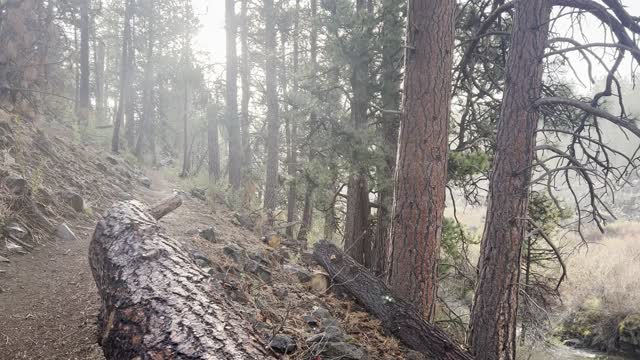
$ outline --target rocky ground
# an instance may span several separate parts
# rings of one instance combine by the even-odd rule
[[[394,339],[384,336],[380,324],[351,301],[334,296],[326,277],[297,243],[288,241],[278,234],[272,234],[262,239],[252,230],[252,218],[231,211],[204,192],[192,189],[179,189],[158,171],[147,170],[146,174],[124,160],[73,141],[70,128],[30,124],[6,114],[0,114],[0,149],[3,160],[0,170],[1,221],[3,232],[0,247],[0,359],[103,359],[101,350],[95,343],[95,324],[99,300],[88,263],[87,250],[95,223],[101,213],[115,202],[135,198],[151,205],[177,191],[184,195],[184,205],[161,220],[165,232],[185,244],[198,265],[206,269],[226,290],[225,294],[239,305],[261,339],[278,357],[292,359],[386,359],[419,358],[405,352]]]

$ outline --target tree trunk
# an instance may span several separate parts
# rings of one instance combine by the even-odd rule
[[[227,111],[226,115],[229,134],[229,162],[228,166],[229,182],[233,189],[236,190],[240,189],[242,178],[241,174],[242,158],[242,147],[239,121],[238,116],[237,93],[237,78],[238,74],[237,53],[236,39],[237,35],[237,26],[235,10],[235,0],[225,0],[226,41],[226,101]]]
[[[451,93],[455,12],[456,4],[454,0],[413,1],[408,4],[407,47],[405,57],[404,104],[401,119],[395,183],[390,245],[389,281],[396,293],[422,311],[426,319],[430,322],[435,312],[440,244],[445,203],[447,168],[448,133]]]
[[[251,165],[251,147],[250,124],[249,104],[251,96],[250,89],[251,84],[250,79],[250,60],[248,38],[249,34],[248,5],[248,0],[241,0],[241,15],[242,19],[241,32],[241,81],[242,94],[241,103],[241,122],[243,157],[243,165],[245,169],[245,173],[249,173]]]
[[[393,181],[397,149],[399,121],[399,117],[394,111],[399,111],[401,96],[400,88],[402,75],[400,73],[402,58],[402,36],[403,30],[401,14],[404,2],[397,0],[384,0],[382,4],[383,35],[382,64],[382,106],[385,111],[382,115],[382,123],[378,129],[383,145],[384,163],[377,168],[378,196],[377,225],[372,246],[372,263],[371,270],[378,276],[386,273],[386,254],[388,246],[389,230],[391,219],[391,210],[393,206]]]
[[[95,82],[96,90],[95,88],[96,114],[96,121],[98,124],[102,124],[106,121],[105,110],[105,60],[106,57],[104,41],[96,39],[94,59],[95,65]]]
[[[548,34],[548,24],[551,6],[549,0],[531,0],[516,2],[511,46],[506,69],[506,84],[498,126],[496,153],[493,163],[485,228],[481,245],[478,281],[471,318],[470,347],[478,360],[508,360],[515,359],[519,283],[522,247],[527,225],[526,221],[532,165],[535,142],[535,130],[540,116],[533,103],[541,95],[543,68],[542,59]]]
[[[140,160],[143,160],[145,141],[145,137],[150,136],[149,132],[154,116],[153,93],[154,71],[154,44],[155,40],[154,35],[154,0],[150,0],[147,6],[148,17],[147,20],[148,24],[147,53],[146,65],[144,71],[143,109],[140,125],[140,129],[136,145],[135,152],[136,157]]]
[[[209,176],[209,180],[212,184],[220,179],[220,161],[219,146],[218,123],[218,110],[215,105],[211,105],[208,110],[207,114],[208,120],[208,152],[209,164],[208,168]]]
[[[120,147],[120,129],[124,120],[124,111],[126,104],[126,98],[128,94],[126,94],[128,71],[128,45],[130,41],[131,33],[131,24],[132,0],[125,0],[125,11],[122,44],[122,52],[120,68],[120,91],[118,104],[114,120],[114,125],[112,139],[112,153],[119,153]]]
[[[80,27],[80,75],[79,102],[78,123],[84,126],[88,125],[89,109],[90,105],[89,82],[89,74],[90,70],[89,63],[89,39],[90,35],[89,22],[89,14],[90,0],[82,0],[80,4],[80,12],[81,16]]]
[[[346,291],[365,307],[368,311],[379,319],[385,329],[396,337],[408,347],[425,355],[427,359],[452,360],[473,360],[472,356],[455,343],[446,333],[423,319],[422,311],[418,311],[409,303],[395,296],[384,282],[341,251],[334,245],[326,241],[320,241],[314,247],[314,258],[320,265],[324,267],[335,286]]]
[[[180,198],[174,197],[151,209],[136,201],[117,203],[98,223],[89,249],[89,260],[102,303],[98,321],[99,342],[103,349],[105,357],[110,360],[129,359],[266,359],[270,357],[256,338],[252,334],[251,325],[244,321],[237,307],[224,298],[224,290],[210,280],[209,276],[199,268],[185,251],[180,243],[159,232],[157,220],[181,204]]]
[[[186,71],[185,73],[184,86],[183,109],[183,163],[181,172],[180,177],[185,178],[189,176],[191,171],[191,157],[188,126],[189,112],[189,84],[186,77]]]
[[[289,124],[287,124],[288,134],[288,148],[287,171],[289,179],[289,186],[287,198],[287,223],[293,223],[296,221],[297,205],[297,165],[298,145],[297,143],[299,107],[297,103],[299,98],[299,83],[298,79],[299,63],[299,6],[300,0],[296,0],[294,18],[293,54],[293,85],[292,92],[294,96],[291,98],[293,103],[292,109],[293,113],[288,116]],[[294,238],[294,226],[289,226],[286,230],[287,237],[291,239]]]
[[[268,223],[273,221],[273,214],[277,205],[278,181],[279,145],[279,136],[280,124],[278,104],[277,67],[276,17],[273,0],[265,0],[264,5],[265,27],[265,44],[266,60],[265,69],[266,77],[267,129],[266,150],[267,150],[265,187],[264,200],[264,208],[267,213]]]
[[[135,135],[136,131],[135,116],[135,110],[137,94],[133,86],[133,83],[135,79],[135,51],[134,40],[136,36],[134,22],[132,17],[131,34],[129,41],[128,59],[127,82],[126,84],[127,88],[126,92],[127,96],[127,100],[125,110],[125,137],[128,151],[135,151]]]
[[[357,20],[352,41],[354,48],[351,58],[351,84],[353,92],[353,98],[351,102],[351,114],[354,137],[354,147],[351,160],[351,173],[349,178],[347,200],[347,212],[345,222],[345,237],[344,244],[346,252],[359,263],[363,264],[370,261],[371,246],[368,236],[369,215],[370,211],[369,207],[368,173],[366,163],[363,159],[367,149],[363,139],[366,133],[368,104],[369,58],[368,44],[369,40],[369,28],[367,24],[368,13],[366,0],[356,0],[356,6]]]
[[[307,241],[309,233],[313,224],[313,196],[314,186],[308,181],[307,186],[305,192],[305,196],[303,208],[303,213],[301,226],[298,232],[297,239],[301,241]]]

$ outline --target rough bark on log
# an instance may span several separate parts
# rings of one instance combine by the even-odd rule
[[[138,201],[121,202],[109,209],[98,223],[89,250],[90,263],[102,303],[102,307],[98,321],[98,340],[107,359],[266,359],[271,357],[258,339],[251,334],[250,325],[244,321],[237,307],[227,301],[215,284],[209,282],[209,278],[192,260],[178,242],[160,233],[154,215],[164,215],[166,210],[176,205],[175,199],[171,198],[153,211]]]
[[[314,258],[328,273],[332,280],[333,284],[351,295],[371,313],[379,319],[384,327],[408,347],[423,354],[429,359],[454,360],[470,360],[474,358],[455,342],[443,331],[425,321],[420,313],[410,304],[405,301],[394,296],[384,282],[373,275],[368,270],[338,249],[335,245],[323,240],[317,243],[314,248]]]
[[[182,198],[177,194],[165,199],[159,203],[153,206],[148,212],[157,220],[161,220],[160,219],[168,214],[182,205]]]

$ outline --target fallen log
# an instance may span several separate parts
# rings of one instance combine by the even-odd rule
[[[119,202],[107,211],[97,225],[89,250],[89,260],[102,303],[98,321],[98,341],[107,360],[140,359],[266,359],[271,357],[265,348],[252,333],[251,326],[244,321],[238,308],[224,298],[224,294],[194,262],[178,242],[161,233],[156,220],[178,207],[182,201],[173,197],[150,209],[138,201]]]
[[[314,258],[328,273],[334,286],[339,286],[341,290],[351,295],[373,315],[381,321],[383,327],[411,349],[420,352],[430,359],[451,360],[473,360],[472,356],[449,337],[446,333],[435,326],[425,321],[420,313],[410,304],[394,296],[385,283],[332,244],[324,240],[317,243],[314,248]]]

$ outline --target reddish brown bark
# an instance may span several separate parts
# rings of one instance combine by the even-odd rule
[[[229,135],[229,155],[228,162],[229,184],[236,190],[240,188],[241,182],[242,148],[239,119],[238,121],[237,86],[238,68],[236,39],[237,37],[237,27],[234,0],[225,0],[226,41],[226,113]]]
[[[267,132],[266,149],[267,153],[264,201],[264,208],[270,214],[269,219],[277,206],[278,178],[279,146],[279,131],[280,127],[277,80],[277,64],[276,21],[276,17],[273,0],[264,0],[265,27],[265,40],[266,62],[265,72],[266,80],[267,124]]]
[[[397,294],[421,309],[426,319],[430,321],[435,311],[440,243],[444,208],[447,167],[448,131],[451,96],[455,0],[431,0],[427,1],[410,1],[408,10],[407,49],[405,57],[404,102],[400,128],[400,136],[396,170],[390,246],[389,280]]]
[[[526,228],[526,220],[530,180],[535,142],[535,130],[540,115],[532,103],[541,95],[543,68],[542,59],[548,34],[548,24],[551,6],[549,0],[530,0],[516,2],[512,42],[507,64],[507,80],[498,126],[496,155],[493,164],[489,201],[479,263],[479,277],[471,319],[470,343],[472,351],[479,360],[515,360],[516,344],[516,321],[520,272],[521,250]]]
[[[367,0],[356,0],[356,12],[359,19],[352,40],[354,48],[351,58],[351,84],[353,91],[353,96],[351,100],[351,113],[354,136],[354,148],[351,161],[352,170],[349,178],[347,198],[347,211],[345,221],[345,235],[344,246],[345,250],[353,259],[362,264],[370,260],[371,245],[368,241],[369,203],[368,195],[367,168],[361,153],[367,151],[363,139],[365,135],[367,123],[367,111],[369,96],[368,91],[369,71],[369,53],[368,49],[369,31],[366,20],[369,14]]]

